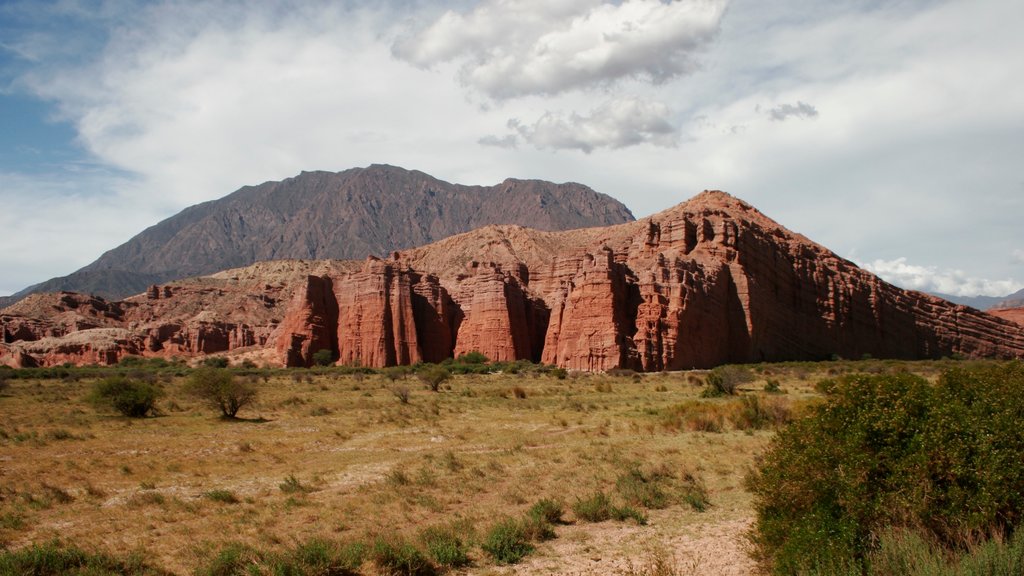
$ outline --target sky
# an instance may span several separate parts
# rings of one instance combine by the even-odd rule
[[[509,177],[580,182],[620,200],[639,218],[670,207],[706,189],[722,189],[753,204],[768,216],[902,287],[958,295],[1007,295],[1024,287],[1024,107],[1024,3],[1019,0],[676,0],[453,0],[449,1],[203,0],[1,0],[0,19],[0,295],[72,272],[155,223],[193,204],[221,197],[243,186],[287,178],[305,170],[342,170],[380,162],[423,171],[449,182],[490,185]]]

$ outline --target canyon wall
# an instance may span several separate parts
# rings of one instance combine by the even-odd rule
[[[541,233],[518,227],[493,227],[380,259],[330,265],[321,261],[291,263],[288,278],[266,283],[260,270],[243,269],[199,282],[152,287],[145,295],[117,303],[74,294],[36,296],[0,312],[0,358],[7,364],[111,363],[126,355],[195,357],[214,353],[249,354],[275,365],[310,366],[316,353],[326,349],[339,364],[376,367],[437,361],[476,350],[495,361],[534,360],[575,370],[601,371],[620,368],[648,371],[706,368],[725,363],[863,357],[921,359],[957,354],[971,357],[1024,358],[1024,325],[888,284],[800,235],[788,231],[747,204],[721,192],[706,192],[683,204],[643,220],[622,225],[558,233]]]

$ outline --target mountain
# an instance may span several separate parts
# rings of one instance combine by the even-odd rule
[[[987,310],[997,305],[1008,297],[978,296],[960,296],[941,293],[936,292],[931,294],[954,303],[972,307],[981,310]]]
[[[32,293],[72,291],[119,298],[140,293],[152,284],[199,275],[273,259],[341,259],[388,255],[391,251],[424,244],[489,224],[520,224],[546,231],[617,224],[635,220],[629,210],[616,200],[580,184],[508,179],[491,187],[450,184],[423,173],[381,164],[337,172],[306,172],[282,181],[244,187],[221,199],[193,206],[151,227],[72,275],[49,280],[20,292],[7,300],[8,305]]]
[[[599,371],[620,368],[653,371],[711,367],[721,363],[821,359],[833,356],[920,359],[960,354],[970,357],[1024,358],[1024,326],[919,292],[901,290],[804,237],[791,232],[743,201],[721,192],[705,192],[682,204],[636,222],[558,232],[494,224],[379,259],[271,261],[150,288],[147,293],[117,302],[71,293],[35,295],[0,312],[0,362],[17,366],[116,362],[127,354],[186,358],[214,354],[271,365],[307,366],[316,352],[329,349],[339,363],[378,366],[440,361],[475,349],[494,360],[527,359],[579,370]]]
[[[990,308],[997,310],[1002,309],[1020,308],[1024,307],[1024,289],[1021,290],[1002,299]]]

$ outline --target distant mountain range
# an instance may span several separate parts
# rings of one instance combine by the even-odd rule
[[[1001,297],[979,296],[970,297],[956,296],[939,293],[933,293],[937,296],[955,303],[969,306],[981,310],[1013,308],[1024,307],[1024,289],[1013,294]]]
[[[386,256],[392,251],[421,245],[490,224],[516,224],[549,231],[619,224],[636,220],[623,203],[581,184],[509,179],[492,186],[470,186],[447,183],[425,173],[387,165],[376,165],[337,172],[305,172],[282,181],[244,187],[223,198],[195,205],[151,227],[72,274],[46,281],[0,300],[1,308],[32,294],[61,291],[75,291],[117,299],[140,293],[153,284],[206,274],[270,259],[362,259],[369,255]]]

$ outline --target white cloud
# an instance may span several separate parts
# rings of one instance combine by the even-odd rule
[[[479,138],[478,143],[484,146],[489,146],[508,149],[516,148],[518,145],[518,136],[511,134],[503,136],[489,135]]]
[[[774,107],[767,111],[771,120],[776,121],[784,121],[790,117],[807,119],[817,117],[818,113],[817,109],[813,106],[799,100],[796,104],[782,104]]]
[[[972,277],[960,270],[944,269],[934,266],[909,265],[906,258],[901,257],[893,260],[877,260],[862,264],[863,268],[900,287],[931,293],[940,293],[955,296],[1005,296],[1024,288],[1024,283],[1011,280],[994,280]]]
[[[1015,249],[1011,254],[1011,261],[1016,264],[1024,264],[1024,249]]]
[[[693,71],[698,67],[694,56],[708,46],[717,33],[726,5],[725,0],[680,0],[665,3],[660,0],[626,0],[618,4],[591,0],[484,0],[467,13],[449,11],[425,28],[396,42],[393,48],[395,55],[417,65],[428,67],[442,62],[461,61],[460,78],[466,84],[493,98],[502,99],[535,94],[555,94],[573,89],[586,88],[628,78],[639,78],[658,83]]]
[[[509,126],[514,129],[528,142],[540,149],[576,149],[589,153],[598,148],[621,148],[646,143],[664,147],[674,146],[677,142],[677,130],[672,124],[668,107],[661,102],[650,102],[635,98],[623,98],[604,103],[586,115],[577,114],[565,115],[548,112],[531,125],[524,125],[517,119],[510,120]]]
[[[119,192],[132,184],[124,177],[86,169],[77,171],[70,177],[40,177],[0,171],[0,206],[0,228],[3,232],[3,248],[0,252],[0,295],[10,294],[54,276],[68,274],[92,261],[103,252],[127,240],[158,219],[158,213],[149,206]]]
[[[638,217],[666,208],[705,188],[725,189],[747,200],[775,219],[842,254],[855,250],[866,260],[926,262],[969,278],[1020,278],[1021,266],[1010,257],[1024,245],[1019,219],[1024,209],[1019,165],[1024,152],[1024,76],[1008,72],[1024,49],[1024,2],[943,0],[888,3],[732,0],[723,16],[720,2],[464,0],[447,2],[352,2],[107,0],[76,4],[115,6],[90,27],[102,31],[81,42],[66,13],[49,19],[46,5],[24,1],[25,10],[58,27],[34,31],[32,71],[12,84],[57,104],[78,130],[79,141],[97,163],[133,176],[114,185],[117,201],[91,201],[78,191],[55,187],[48,204],[80,238],[60,245],[32,228],[47,206],[34,202],[33,191],[65,176],[18,182],[24,197],[11,193],[0,216],[6,238],[21,238],[19,263],[52,261],[51,273],[36,265],[33,283],[74,269],[48,253],[49,247],[99,255],[113,240],[98,240],[89,222],[140,229],[192,203],[218,198],[243,185],[293,176],[302,170],[337,170],[381,162],[419,169],[449,181],[490,185],[510,176],[585,183],[626,202]],[[811,121],[772,121],[769,111],[787,103],[798,111],[801,102],[822,112]],[[406,21],[426,22],[407,35]],[[22,45],[17,29],[4,43]]]

